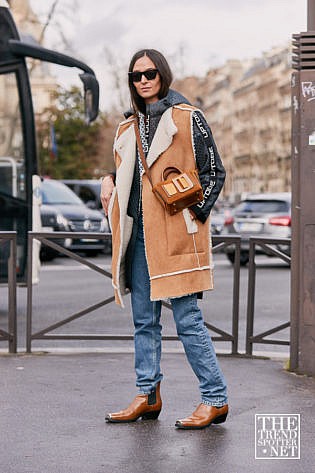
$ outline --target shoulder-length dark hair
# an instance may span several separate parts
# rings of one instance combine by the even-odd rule
[[[146,55],[154,64],[159,73],[161,83],[161,87],[159,93],[159,99],[163,98],[168,94],[169,88],[173,80],[173,76],[169,65],[167,61],[163,55],[159,51],[152,49],[142,49],[134,54],[131,60],[129,67],[129,72],[132,72],[135,64],[138,59]],[[129,77],[128,81],[132,105],[135,111],[145,113],[146,108],[145,103],[143,98],[139,96],[133,83],[131,78]]]

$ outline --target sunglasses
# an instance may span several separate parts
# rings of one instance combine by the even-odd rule
[[[158,70],[156,69],[148,69],[150,70],[142,71],[143,72],[138,71],[132,72],[128,72],[128,75],[132,82],[136,83],[141,81],[142,77],[143,74],[147,80],[153,80],[155,79],[158,72]]]

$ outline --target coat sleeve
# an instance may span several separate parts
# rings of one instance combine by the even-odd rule
[[[200,111],[194,111],[192,116],[193,136],[193,142],[197,166],[200,180],[203,190],[204,197],[203,201],[190,207],[197,219],[204,223],[207,219],[213,206],[217,199],[224,184],[226,173],[219,154],[210,128],[203,115]]]

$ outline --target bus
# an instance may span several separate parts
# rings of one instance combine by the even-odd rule
[[[94,72],[88,65],[70,56],[32,44],[21,41],[20,36],[6,0],[0,0],[0,29],[1,33],[0,44],[0,231],[17,231],[17,281],[22,283],[26,282],[27,248],[27,232],[36,228],[33,216],[33,204],[38,197],[38,190],[32,187],[38,172],[35,123],[32,96],[26,58],[31,58],[60,65],[79,69],[79,76],[83,84],[86,124],[95,120],[98,114],[99,98],[99,85]],[[7,269],[8,247],[4,246],[0,239],[0,282],[7,282]]]

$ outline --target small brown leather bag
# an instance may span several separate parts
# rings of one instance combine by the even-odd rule
[[[162,204],[167,212],[171,215],[175,214],[190,206],[202,201],[203,197],[202,188],[199,179],[197,170],[195,169],[183,172],[177,168],[173,167],[169,167],[163,170],[162,181],[153,186],[152,190],[155,195]],[[171,175],[174,177],[169,177]]]
[[[154,194],[169,214],[173,215],[181,211],[186,208],[203,201],[203,191],[199,179],[198,172],[196,169],[185,171],[184,172],[175,167],[168,167],[163,170],[161,182],[153,185],[151,175],[143,151],[138,125],[136,122],[135,128],[137,143],[142,164],[149,180]]]

